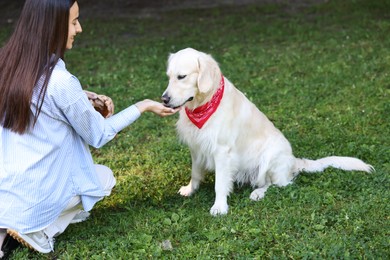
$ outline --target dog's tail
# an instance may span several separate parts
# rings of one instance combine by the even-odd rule
[[[359,159],[350,157],[329,156],[331,157],[327,157],[315,160],[305,159],[296,158],[294,170],[295,173],[304,172],[323,172],[326,168],[331,167],[348,171],[357,171],[372,172],[375,170],[374,167],[366,163]]]

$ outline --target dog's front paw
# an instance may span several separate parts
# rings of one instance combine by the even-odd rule
[[[210,214],[214,216],[221,215],[226,215],[228,212],[228,205],[226,204],[219,204],[215,203],[210,210]]]
[[[188,186],[182,186],[178,192],[181,195],[187,197],[191,195],[192,195],[193,191],[192,186],[190,185],[186,185]]]

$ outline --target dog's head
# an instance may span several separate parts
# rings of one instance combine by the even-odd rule
[[[221,73],[216,61],[209,55],[191,48],[187,48],[170,55],[168,59],[168,63],[167,74],[169,78],[169,84],[162,96],[162,100],[167,107],[177,108],[185,105],[191,109],[193,109],[207,102],[218,88],[221,77]]]

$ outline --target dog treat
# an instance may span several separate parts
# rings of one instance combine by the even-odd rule
[[[108,117],[106,116],[110,113],[109,112],[108,108],[103,99],[99,96],[97,98],[93,100],[93,105],[96,111],[97,111],[104,117]]]

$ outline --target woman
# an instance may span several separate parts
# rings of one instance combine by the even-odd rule
[[[7,233],[30,248],[46,254],[53,251],[53,237],[62,233],[69,224],[85,220],[95,203],[108,195],[115,184],[115,179],[111,170],[103,165],[94,165],[88,145],[99,148],[108,142],[120,131],[136,120],[143,112],[150,111],[161,116],[167,116],[178,112],[154,101],[143,100],[114,115],[112,101],[107,97],[84,92],[78,80],[65,69],[64,52],[72,48],[75,36],[83,31],[78,20],[79,8],[77,0],[26,0],[20,18],[13,34],[0,52],[0,220],[0,247]],[[105,118],[92,107],[91,103],[101,108],[104,106],[108,112]]]

